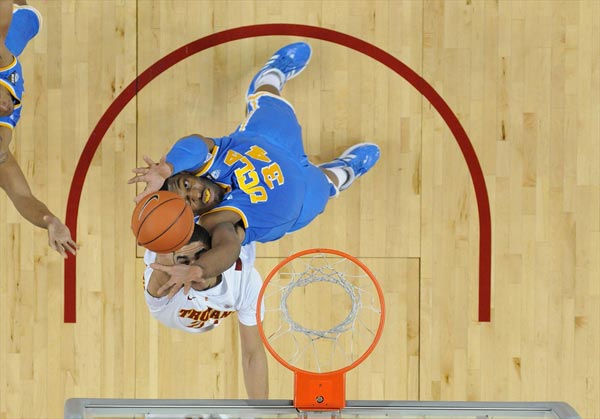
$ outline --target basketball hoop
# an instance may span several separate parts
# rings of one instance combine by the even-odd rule
[[[264,307],[264,317],[261,323],[261,309],[257,310],[257,322],[260,335],[267,349],[277,361],[294,373],[294,406],[300,410],[338,410],[345,407],[345,373],[363,362],[375,348],[382,334],[385,316],[385,307],[382,289],[371,271],[358,259],[341,251],[329,249],[309,249],[291,255],[278,264],[265,279],[258,297],[257,307]]]

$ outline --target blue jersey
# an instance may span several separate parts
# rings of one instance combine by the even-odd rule
[[[21,103],[24,90],[24,84],[22,74],[22,70],[20,62],[15,58],[13,58],[13,62],[8,66],[0,68],[0,85],[4,86],[9,91],[13,98],[14,106],[14,110],[12,115],[0,117],[0,126],[4,126],[12,129],[15,127],[20,118],[22,105]]]
[[[255,241],[266,242],[275,240],[292,230],[301,212],[304,200],[306,187],[302,169],[297,159],[293,158],[286,150],[274,146],[261,137],[237,132],[228,137],[216,139],[211,158],[195,175],[205,176],[218,183],[230,186],[231,190],[219,205],[208,213],[225,210],[234,211],[240,216],[246,230],[245,244]]]
[[[244,245],[255,241],[266,242],[275,240],[306,225],[323,211],[329,198],[330,184],[322,171],[308,161],[302,143],[301,127],[298,123],[292,106],[280,97],[262,92],[248,97],[250,111],[246,119],[235,132],[226,137],[214,139],[215,145],[208,159],[205,151],[199,151],[193,162],[182,157],[185,146],[170,155],[177,161],[171,162],[181,170],[191,170],[197,176],[203,176],[231,188],[219,205],[205,214],[226,210],[234,211],[240,216],[246,230]],[[179,163],[186,159],[184,167]]]

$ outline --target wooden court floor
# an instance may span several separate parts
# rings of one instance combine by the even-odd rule
[[[303,128],[307,153],[316,163],[330,160],[356,141],[374,141],[382,147],[382,160],[368,175],[334,201],[312,225],[277,242],[258,246],[257,268],[264,277],[282,257],[309,247],[331,247],[356,255],[374,271],[384,288],[388,310],[386,329],[373,355],[347,376],[348,399],[515,401],[567,401],[585,418],[600,418],[600,33],[600,1],[417,1],[360,1],[30,0],[44,15],[44,28],[22,55],[27,97],[12,147],[36,195],[63,219],[74,170],[90,134],[109,105],[137,76],[162,57],[189,42],[226,29],[265,23],[295,23],[327,28],[359,38],[393,55],[430,83],[452,109],[468,135],[482,167],[491,206],[492,234],[492,322],[477,322],[479,227],[475,194],[465,161],[448,126],[429,102],[399,75],[359,52],[323,40],[309,39],[314,54],[308,70],[285,86],[284,96],[293,103]],[[194,131],[209,136],[227,135],[243,118],[243,94],[253,74],[276,49],[301,37],[280,35],[232,41],[199,53],[166,70],[141,91],[117,116],[94,155],[83,188],[78,217],[77,323],[63,323],[63,260],[46,246],[46,233],[24,222],[4,194],[0,195],[0,418],[60,418],[65,399],[76,397],[139,398],[245,398],[235,317],[207,335],[191,336],[165,329],[147,314],[141,284],[143,263],[128,226],[136,188],[125,183],[144,153],[157,158],[177,139]],[[292,374],[270,359],[271,398],[292,399]],[[314,301],[324,311],[329,301]]]

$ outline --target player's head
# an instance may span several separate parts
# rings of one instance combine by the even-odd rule
[[[0,84],[0,116],[8,116],[12,114],[14,110],[15,102],[14,98],[8,89],[4,85]]]
[[[199,215],[212,209],[218,205],[224,198],[225,190],[217,184],[207,178],[199,177],[187,172],[182,172],[168,178],[165,182],[162,189],[173,192],[181,196],[191,207],[195,215]]]
[[[196,223],[194,226],[194,231],[188,243],[180,249],[174,252],[173,255],[174,263],[179,264],[184,264],[188,265],[198,260],[202,253],[203,253],[211,248],[211,239],[210,235],[206,229]]]

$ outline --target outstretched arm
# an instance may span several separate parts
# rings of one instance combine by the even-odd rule
[[[67,253],[76,254],[77,244],[73,241],[69,230],[54,214],[50,212],[46,205],[37,199],[32,193],[25,177],[21,169],[11,153],[7,150],[5,161],[0,164],[0,187],[5,190],[7,194],[20,214],[30,222],[37,226],[48,230],[49,244],[52,248],[58,252],[66,259]]]
[[[239,256],[245,235],[244,229],[234,227],[240,219],[238,214],[232,211],[219,211],[202,217],[201,224],[210,232],[212,239],[212,248],[201,255],[197,262],[192,265],[177,265],[173,267],[167,267],[157,263],[152,264],[151,267],[169,274],[171,279],[162,285],[157,293],[161,294],[170,289],[168,296],[172,298],[179,290],[184,285],[184,294],[188,292],[192,281],[199,281],[212,278],[222,273],[233,265]]]
[[[144,191],[136,196],[135,201],[137,203],[145,196],[159,190],[169,176],[184,171],[194,171],[199,169],[207,160],[214,145],[214,140],[196,134],[182,138],[175,143],[169,152],[156,163],[146,156],[144,156],[144,160],[149,166],[132,169],[136,175],[127,182],[130,184],[140,182],[145,182],[146,184]]]
[[[239,326],[244,379],[247,393],[250,399],[268,399],[268,394],[269,390],[268,383],[268,367],[266,355],[263,343],[258,330],[258,326],[246,326],[240,323]]]
[[[173,259],[173,253],[168,254],[157,254],[156,261],[149,266],[153,269],[147,288],[148,293],[155,298],[160,298],[168,295],[170,299],[176,294],[181,287],[179,283],[173,291],[173,285],[165,286],[166,283],[169,282],[172,276],[179,277],[192,278],[201,289],[208,287],[211,281],[215,277],[202,277],[201,270],[199,276],[194,276],[195,270],[194,265],[180,264],[176,264]],[[191,286],[191,281],[185,284],[184,293],[187,294]]]
[[[13,7],[13,0],[0,0],[0,68],[8,65],[12,62],[13,58],[12,54],[5,45],[5,41],[12,21]]]
[[[13,6],[13,0],[0,0],[0,37],[5,41],[12,20]]]
[[[233,265],[239,257],[241,249],[241,244],[244,238],[245,231],[236,229],[235,225],[238,220],[230,220],[228,216],[240,217],[231,211],[221,211],[210,215],[219,215],[221,220],[214,225],[208,226],[201,219],[201,224],[210,232],[212,239],[212,244],[211,249],[201,255],[198,264],[203,268],[204,277],[213,277],[223,272]]]

